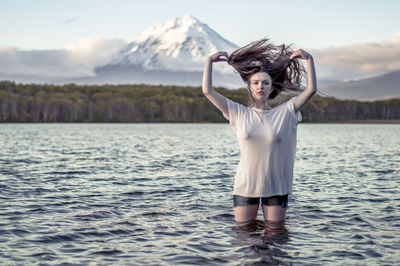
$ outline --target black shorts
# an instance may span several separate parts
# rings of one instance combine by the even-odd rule
[[[261,204],[265,206],[279,206],[285,208],[289,207],[288,206],[288,196],[287,194],[285,195],[280,195],[269,197],[261,197]],[[233,199],[234,207],[241,206],[258,205],[260,202],[260,198],[246,197],[235,195],[233,195]]]

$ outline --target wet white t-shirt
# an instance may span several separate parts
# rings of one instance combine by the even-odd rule
[[[300,112],[295,112],[294,103],[294,97],[292,99],[269,110],[263,110],[252,107],[247,107],[227,99],[229,117],[226,117],[235,131],[239,144],[241,156],[235,177],[233,194],[248,197],[267,197],[279,195],[291,194],[292,190],[294,160],[295,162],[297,130],[297,125],[301,120],[301,116]]]

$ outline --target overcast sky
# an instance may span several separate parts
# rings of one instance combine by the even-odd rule
[[[98,54],[94,58],[94,51],[112,45],[116,49],[155,23],[163,23],[174,17],[190,14],[207,24],[228,40],[240,46],[267,36],[276,43],[293,43],[298,47],[311,51],[319,58],[320,74],[327,78],[350,78],[340,73],[356,76],[372,75],[400,69],[400,24],[399,14],[400,8],[400,1],[392,0],[375,1],[327,0],[290,1],[242,0],[212,0],[193,1],[175,0],[162,1],[148,0],[143,1],[125,0],[1,0],[0,5],[0,61],[8,62],[8,67],[0,62],[0,73],[14,66],[25,67],[24,62],[19,61],[24,55],[18,54],[20,59],[13,58],[15,51],[37,50],[36,55],[46,50],[55,50],[57,61],[62,62],[74,59],[77,65],[82,65],[82,60],[89,62],[87,67],[100,63],[108,59],[107,54]],[[60,55],[66,50],[74,51],[73,56]],[[72,67],[63,65],[59,70],[65,73],[65,67]],[[83,66],[81,71],[91,71]]]

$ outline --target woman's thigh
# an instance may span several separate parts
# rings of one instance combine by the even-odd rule
[[[268,206],[262,205],[262,207],[264,218],[265,220],[273,222],[280,222],[285,220],[286,216],[286,209],[285,207],[277,206]]]
[[[253,220],[256,219],[258,211],[259,204],[260,202],[260,198],[257,198],[245,197],[237,195],[233,195],[233,203],[234,207],[235,221],[239,223],[245,223]]]
[[[255,219],[256,219],[258,211],[259,204],[255,205],[241,206],[238,206],[234,207],[234,209],[235,221],[238,223],[244,223],[249,222]]]
[[[277,195],[279,196],[275,196],[264,198],[262,198],[262,208],[265,221],[266,220],[274,222],[280,222],[285,220],[286,216],[286,212],[288,205],[288,195]]]

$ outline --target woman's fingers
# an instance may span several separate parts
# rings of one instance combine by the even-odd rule
[[[226,52],[218,52],[216,53],[211,55],[210,58],[213,62],[227,61],[228,59],[227,60],[228,56],[228,53]]]
[[[226,55],[221,55],[217,58],[221,61],[227,61],[228,59],[227,60],[228,56]]]
[[[298,50],[297,50],[294,52],[293,53],[290,57],[290,59],[301,58],[302,56],[302,50],[300,49]]]
[[[301,49],[294,51],[293,53],[290,57],[290,59],[294,59],[298,58],[303,59],[308,59],[312,56],[309,53]]]
[[[216,60],[219,61],[227,61],[228,55],[226,52],[219,52],[218,51]]]

